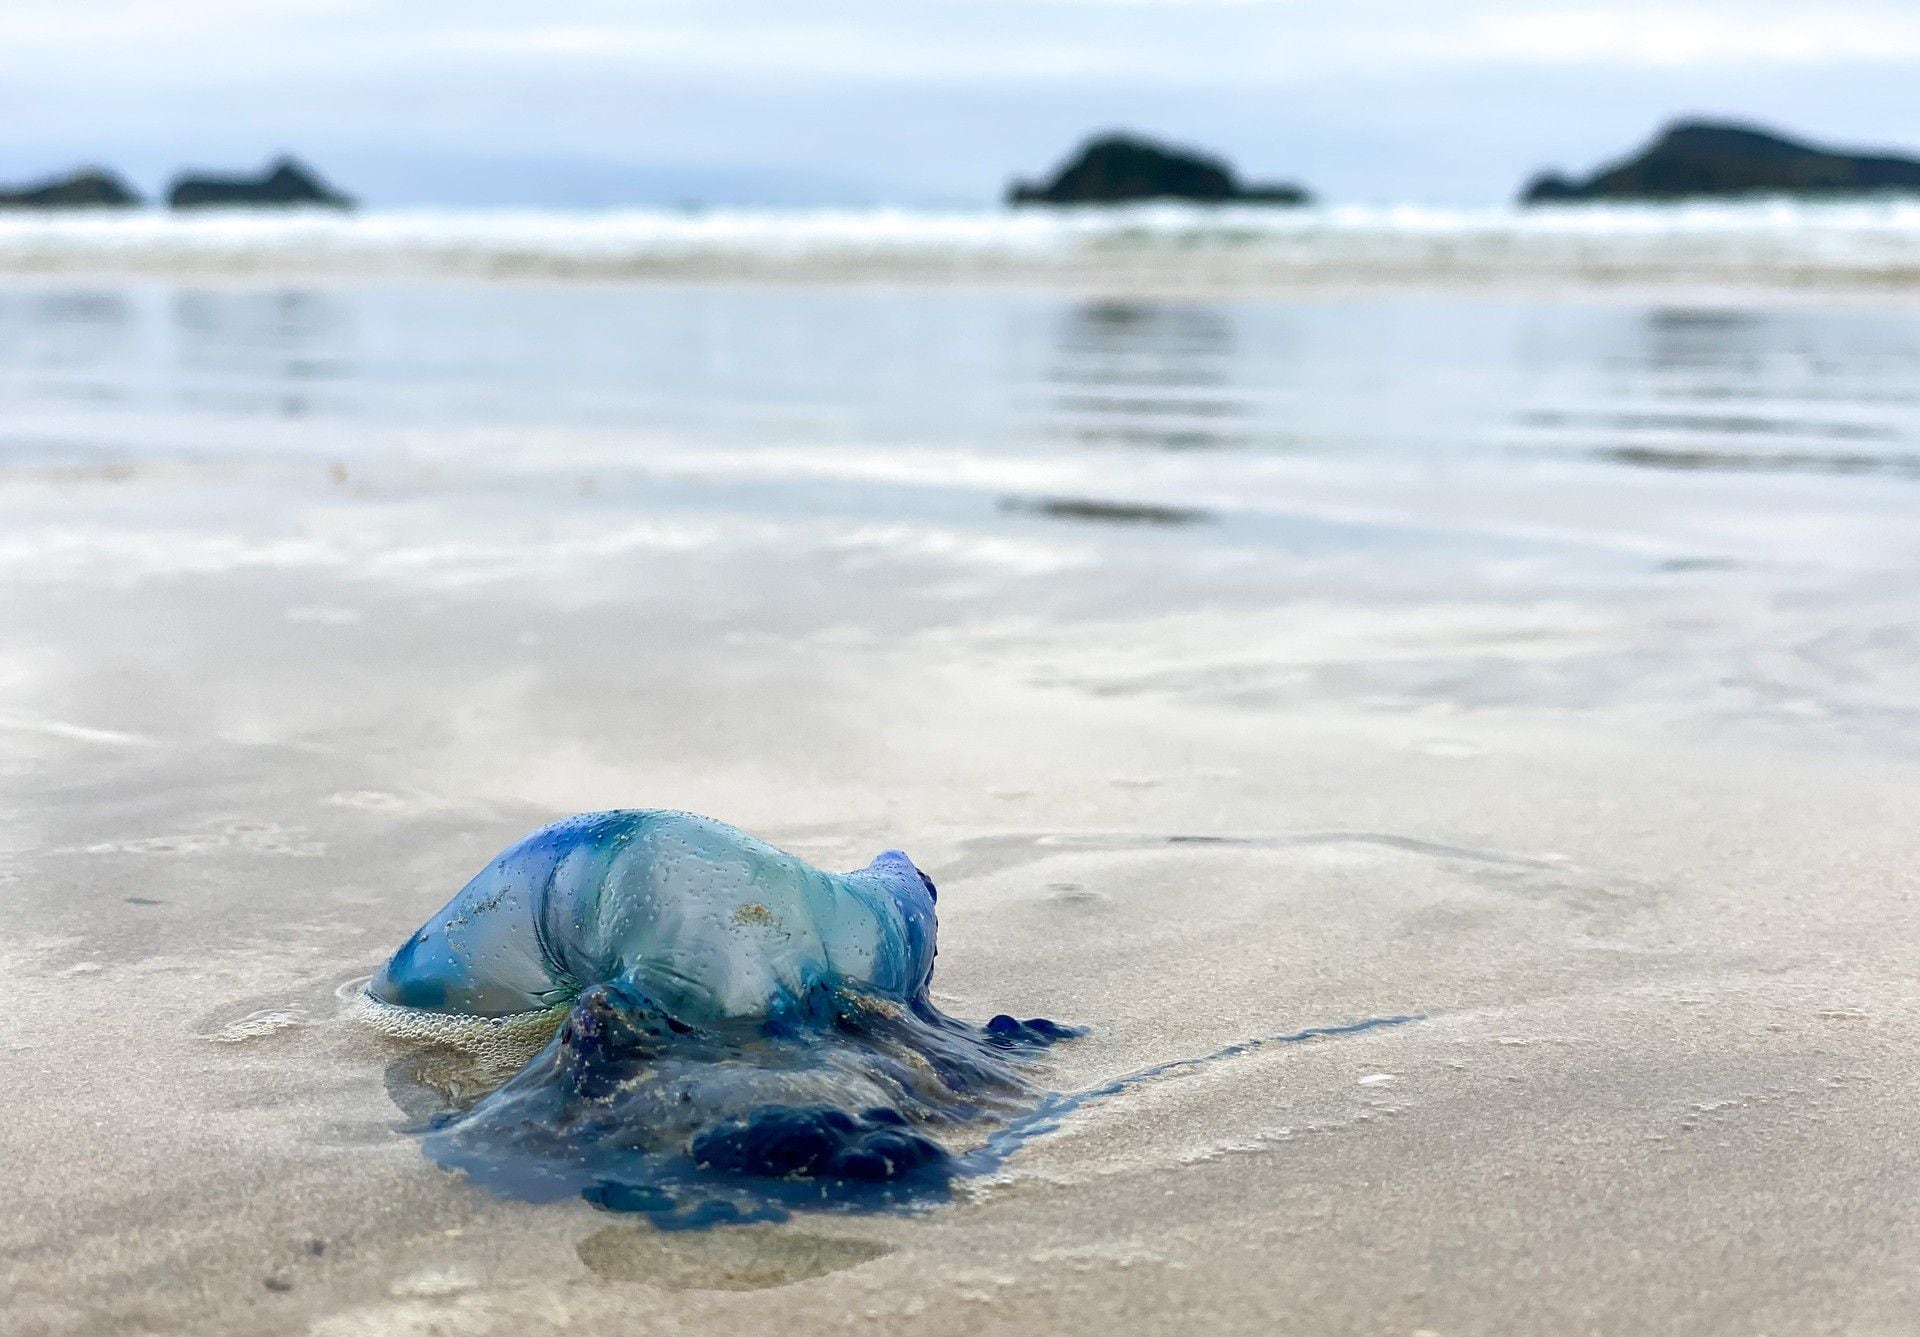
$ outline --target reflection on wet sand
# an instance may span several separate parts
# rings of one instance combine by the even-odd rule
[[[335,390],[355,377],[355,330],[351,311],[337,299],[320,291],[293,289],[263,292],[192,290],[178,293],[171,302],[171,326],[184,396],[196,406],[275,413],[287,417],[301,416],[315,408],[316,397]]]
[[[1898,432],[1887,424],[1825,421],[1794,417],[1753,414],[1697,414],[1677,412],[1576,412],[1538,411],[1521,414],[1519,421],[1529,427],[1556,428],[1592,428],[1628,431],[1654,431],[1736,436],[1802,436],[1849,440],[1897,438]]]
[[[1765,357],[1770,344],[1775,342],[1768,327],[1773,314],[1744,310],[1657,308],[1645,314],[1640,360],[1648,368],[1677,369],[1690,367],[1718,369],[1736,365],[1754,366]]]
[[[1691,448],[1664,449],[1648,446],[1602,448],[1594,453],[1596,458],[1629,467],[1664,470],[1849,475],[1877,475],[1920,479],[1920,457],[1895,455],[1742,452]]]
[[[344,390],[359,378],[357,314],[350,303],[319,290],[181,290],[165,294],[135,289],[104,291],[82,288],[26,289],[0,294],[0,380],[25,398],[54,403],[133,404],[158,384],[175,403],[198,409],[300,416],[318,407],[337,407]]]
[[[1910,323],[1866,313],[1838,328],[1825,313],[1785,309],[1771,311],[1659,308],[1649,311],[1633,326],[1627,347],[1609,362],[1616,370],[1648,383],[1654,398],[1812,404],[1844,403],[1851,407],[1912,403],[1916,399],[1911,374],[1920,350]]]
[[[1625,326],[1624,337],[1601,361],[1606,373],[1598,382],[1579,388],[1585,396],[1604,396],[1603,403],[1569,403],[1566,389],[1553,391],[1549,402],[1516,412],[1512,423],[1547,450],[1639,469],[1796,474],[1920,476],[1920,452],[1914,449],[1912,370],[1920,357],[1910,324],[1866,316],[1840,327],[1809,312],[1664,308],[1648,311]],[[1871,452],[1842,444],[1874,442]]]
[[[7,380],[24,380],[36,390],[62,400],[103,403],[124,398],[124,388],[111,372],[132,357],[138,338],[138,314],[132,301],[123,293],[78,289],[62,289],[47,291],[31,290],[0,294],[0,365]]]
[[[1199,523],[1212,519],[1211,512],[1198,508],[1069,497],[1048,497],[1038,498],[1006,497],[1001,504],[1002,510],[1035,514],[1057,519],[1127,525],[1179,526]]]
[[[1225,307],[1143,301],[1090,301],[1068,310],[1055,346],[1056,359],[1048,374],[1053,433],[1082,445],[1114,445],[1171,450],[1211,449],[1244,444],[1249,405],[1233,382],[1233,365],[1239,343],[1231,312]]]

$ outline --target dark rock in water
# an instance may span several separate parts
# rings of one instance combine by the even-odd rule
[[[1656,200],[1774,194],[1812,196],[1885,193],[1920,193],[1920,159],[1877,153],[1857,153],[1822,148],[1745,124],[1682,120],[1666,127],[1654,142],[1636,156],[1601,169],[1578,182],[1552,172],[1537,175],[1522,192],[1521,203],[1532,204],[1593,200]]]
[[[140,197],[117,175],[104,169],[85,168],[34,185],[0,191],[0,208],[37,208],[44,209],[133,207],[142,204]]]
[[[332,188],[304,165],[289,157],[277,159],[263,174],[255,177],[233,177],[191,174],[178,176],[168,192],[168,205],[175,209],[272,207],[319,207],[350,210],[355,204],[352,198]]]
[[[1282,183],[1248,185],[1238,181],[1231,167],[1222,160],[1124,134],[1110,134],[1092,139],[1045,184],[1017,180],[1009,192],[1009,202],[1015,205],[1109,204],[1161,200],[1224,204],[1304,205],[1312,200],[1309,193],[1297,185]]]
[[[1523,189],[1521,197],[1523,203],[1538,204],[1572,201],[1583,198],[1581,187],[1562,173],[1547,171],[1536,174]]]

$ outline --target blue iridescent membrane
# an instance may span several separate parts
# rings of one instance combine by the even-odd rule
[[[994,1017],[982,1028],[943,1015],[927,998],[936,949],[935,885],[902,853],[889,850],[855,873],[826,873],[724,824],[685,813],[633,809],[574,817],[539,831],[500,855],[397,951],[366,988],[376,1003],[436,1018],[505,1019],[566,1010],[550,1041],[519,1073],[469,1106],[438,1115],[423,1131],[428,1154],[495,1190],[541,1200],[577,1194],[610,1209],[647,1213],[664,1227],[779,1219],[795,1208],[870,1210],[942,1200],[958,1175],[987,1167],[957,1159],[935,1136],[983,1119],[1016,1120],[1042,1103],[1024,1072],[1038,1051],[1078,1030],[1040,1018]]]

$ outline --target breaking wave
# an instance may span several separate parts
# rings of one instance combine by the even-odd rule
[[[1920,288],[1920,199],[1818,204],[1779,200],[1675,205],[1593,205],[1548,209],[1337,206],[1299,210],[1163,205],[1081,210],[965,211],[860,210],[372,211],[361,213],[55,213],[0,216],[0,272],[497,278],[857,280],[1125,285],[1134,287],[1272,289],[1319,285],[1444,286],[1463,282],[1592,286],[1669,284],[1833,288]]]

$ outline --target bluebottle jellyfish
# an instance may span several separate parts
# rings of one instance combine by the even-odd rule
[[[665,1227],[776,1219],[797,1208],[875,1209],[941,1200],[967,1166],[940,1138],[996,1115],[1003,1126],[1041,1104],[1027,1070],[1039,1050],[1077,1030],[1046,1020],[997,1016],[978,1027],[941,1014],[927,996],[936,953],[936,887],[903,853],[889,850],[855,873],[826,873],[720,822],[676,811],[632,810],[582,815],[540,830],[501,854],[405,943],[365,986],[362,1013],[391,1034],[432,1038],[479,1052],[545,1037],[544,1046],[500,1086],[438,1113],[420,1129],[430,1156],[496,1190],[540,1200],[578,1194],[605,1208],[646,1213]]]

